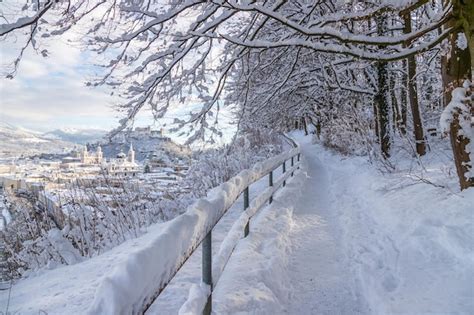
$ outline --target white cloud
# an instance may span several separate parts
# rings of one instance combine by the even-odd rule
[[[26,52],[21,62],[17,75],[11,80],[4,78],[0,79],[0,119],[33,128],[45,130],[60,127],[75,127],[87,125],[91,127],[102,128],[112,128],[116,123],[115,112],[111,109],[111,105],[118,100],[111,97],[105,89],[98,88],[94,89],[85,86],[84,82],[87,69],[84,65],[83,53],[76,47],[70,46],[62,40],[50,42],[46,48],[50,53],[49,57],[45,58],[30,50]],[[13,50],[2,48],[2,63],[7,62],[7,57],[11,60],[13,56]]]

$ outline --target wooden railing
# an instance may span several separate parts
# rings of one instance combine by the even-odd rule
[[[243,237],[247,237],[250,232],[250,219],[267,201],[270,205],[273,201],[273,194],[281,187],[286,186],[286,180],[294,175],[295,170],[300,169],[301,155],[299,148],[295,153],[281,163],[277,165],[259,178],[256,180],[259,180],[268,175],[268,183],[269,187],[253,199],[256,201],[250,212],[248,210],[250,206],[249,193],[250,185],[246,186],[243,191],[243,208],[244,212],[241,217],[244,221]],[[202,243],[202,282],[210,287],[210,293],[208,297],[207,302],[202,312],[205,315],[211,314],[212,308],[212,290],[216,283],[213,282],[212,267],[212,231],[215,225],[214,225],[205,237]],[[274,174],[280,166],[282,168],[281,175],[275,183],[274,181]],[[290,162],[290,167],[287,172],[287,162]],[[227,257],[222,270],[225,266],[229,257]],[[235,243],[232,248],[231,253],[237,244]],[[241,219],[239,223],[243,223]]]
[[[281,187],[285,186],[287,181],[300,166],[301,154],[299,148],[296,148],[257,164],[253,169],[243,171],[208,194],[208,197],[199,200],[189,207],[185,213],[162,225],[155,237],[149,237],[148,242],[130,254],[127,260],[119,264],[107,275],[103,278],[96,292],[95,298],[87,313],[92,314],[103,313],[126,314],[144,314],[151,305],[195,251],[202,243],[202,282],[208,286],[208,299],[203,299],[202,308],[204,314],[210,314],[212,307],[212,289],[217,282],[239,239],[247,236],[250,232],[250,220],[253,215],[268,202],[272,203],[274,193]],[[238,200],[239,196],[243,196],[244,210],[241,215],[235,222],[226,237],[231,239],[231,248],[217,254],[213,273],[212,254],[212,230],[224,215],[234,204]],[[250,186],[268,175],[268,186],[250,201],[249,194]],[[167,250],[166,256],[161,255],[162,250]],[[242,237],[237,229],[243,230]],[[126,301],[122,298],[127,295]]]

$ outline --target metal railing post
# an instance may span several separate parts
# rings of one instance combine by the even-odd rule
[[[300,153],[298,153],[297,158],[298,163],[300,160]],[[300,165],[298,165],[298,169],[300,169]]]
[[[292,156],[291,159],[291,166],[293,169],[294,163],[294,156]],[[294,173],[292,170],[291,176],[295,175],[294,174]]]
[[[270,171],[269,176],[269,186],[272,187],[273,187],[273,171]],[[272,194],[269,199],[269,203],[270,205],[273,201],[273,194]]]
[[[244,191],[244,212],[249,206],[249,187],[246,187]],[[244,237],[246,237],[249,233],[249,220],[245,226],[244,231]]]
[[[286,161],[284,161],[282,165],[283,171],[283,176],[286,172]],[[283,187],[287,186],[286,185],[286,180],[284,180],[283,183]]]
[[[202,282],[210,286],[210,290],[211,292],[208,298],[207,302],[203,311],[203,315],[210,315],[212,310],[212,292],[213,288],[212,279],[212,230],[207,234],[202,243]]]

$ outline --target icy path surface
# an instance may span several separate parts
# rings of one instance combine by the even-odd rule
[[[340,223],[338,219],[338,212],[333,209],[329,189],[329,174],[316,155],[315,150],[303,143],[302,150],[307,162],[307,180],[304,186],[300,200],[294,206],[292,231],[290,238],[292,243],[288,270],[294,292],[289,300],[288,313],[293,314],[367,314],[367,308],[356,292],[361,292],[355,286],[356,282],[351,272],[342,245]]]

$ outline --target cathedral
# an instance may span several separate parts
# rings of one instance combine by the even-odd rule
[[[117,158],[109,161],[106,166],[106,170],[109,175],[134,176],[136,176],[139,171],[139,167],[135,160],[135,152],[131,143],[129,149],[128,154],[121,152],[117,155]]]
[[[88,165],[95,164],[102,164],[103,160],[103,153],[100,145],[99,145],[95,153],[89,153],[86,145],[83,150],[80,154],[81,163],[84,164]]]

